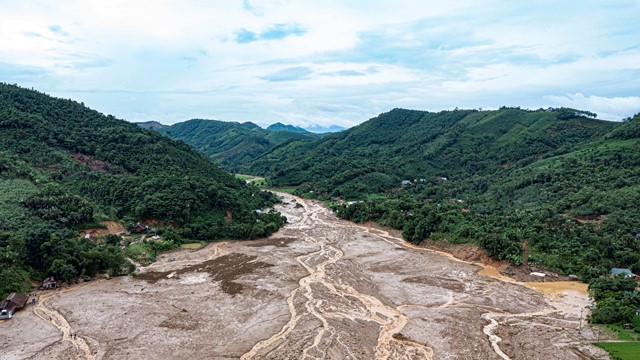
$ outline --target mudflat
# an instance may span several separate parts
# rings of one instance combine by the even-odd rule
[[[160,358],[205,359],[561,359],[608,358],[604,351],[591,345],[598,335],[580,317],[588,303],[587,295],[579,289],[549,286],[548,296],[522,283],[492,277],[490,271],[436,252],[411,246],[387,231],[340,220],[319,203],[283,194],[284,203],[276,208],[289,219],[289,224],[269,239],[215,243],[195,251],[186,249],[167,254],[134,276],[95,281],[62,290],[42,292],[37,306],[30,306],[11,320],[0,324],[2,359],[156,359]]]

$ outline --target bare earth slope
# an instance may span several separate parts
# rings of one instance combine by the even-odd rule
[[[290,223],[271,238],[255,241],[216,243],[196,252],[184,251],[167,255],[142,271],[145,275],[93,282],[68,291],[44,293],[35,309],[31,306],[8,322],[0,323],[2,359],[43,358],[156,359],[160,358],[219,359],[562,359],[608,358],[601,350],[590,345],[597,335],[587,326],[578,327],[580,310],[586,303],[585,296],[575,292],[567,297],[545,298],[541,293],[517,283],[502,281],[480,274],[478,266],[462,262],[432,251],[413,248],[383,231],[338,220],[320,204],[283,195],[286,202],[277,209],[288,217]],[[78,333],[76,340],[69,333]]]

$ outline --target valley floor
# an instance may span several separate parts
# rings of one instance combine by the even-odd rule
[[[37,306],[30,306],[11,320],[0,324],[2,359],[66,359],[71,358],[128,359],[186,358],[191,359],[470,359],[607,359],[606,352],[590,344],[599,336],[591,327],[580,321],[580,313],[589,302],[582,291],[562,290],[546,296],[522,283],[493,278],[479,267],[430,250],[413,247],[386,231],[340,220],[318,202],[303,200],[284,193],[285,202],[276,208],[289,218],[289,224],[269,239],[215,243],[197,251],[183,250],[161,256],[157,262],[143,269],[144,275],[95,281],[60,291],[42,292]]]

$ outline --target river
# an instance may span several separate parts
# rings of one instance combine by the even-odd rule
[[[598,335],[579,318],[587,301],[583,293],[546,295],[521,283],[500,280],[483,274],[480,267],[433,251],[414,247],[384,231],[340,220],[320,203],[283,194],[285,202],[276,208],[290,220],[286,226],[270,238],[253,241],[232,241],[212,244],[200,250],[183,250],[161,256],[157,262],[142,270],[148,275],[98,281],[41,296],[40,306],[17,314],[11,322],[0,323],[0,332],[7,335],[3,345],[3,359],[41,358],[116,359],[128,358],[253,359],[560,359],[608,358],[601,350],[591,345]]]

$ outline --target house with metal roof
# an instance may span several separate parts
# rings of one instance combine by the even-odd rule
[[[25,305],[28,299],[27,295],[23,294],[12,293],[4,300],[0,304],[0,319],[10,319],[16,311],[22,309]]]
[[[630,269],[624,268],[612,268],[610,271],[610,275],[623,275],[629,277],[633,277],[634,275]]]

